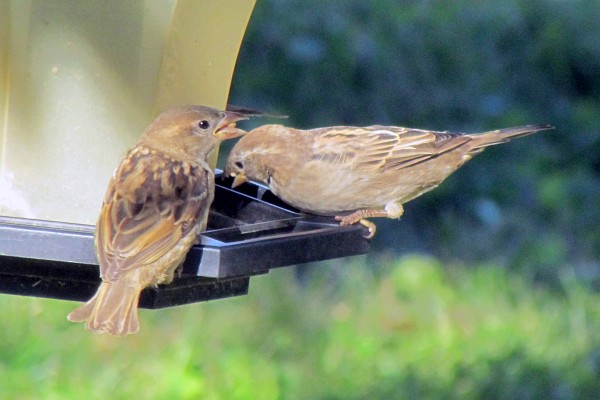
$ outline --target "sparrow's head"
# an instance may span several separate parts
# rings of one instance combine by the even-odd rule
[[[232,186],[234,188],[250,180],[254,180],[266,183],[268,179],[266,171],[260,159],[260,155],[253,151],[253,148],[248,146],[241,139],[233,148],[228,157],[227,164],[224,171],[224,176],[233,177],[234,179]]]
[[[249,180],[260,182],[265,184],[269,184],[269,179],[276,171],[282,155],[289,154],[292,149],[286,148],[286,143],[281,134],[286,128],[280,125],[263,125],[247,133],[238,141],[229,154],[224,174],[226,176],[235,178],[231,187],[236,187]]]
[[[153,123],[146,129],[139,141],[149,147],[184,157],[206,160],[214,148],[223,140],[234,138],[246,133],[234,125],[237,121],[249,118],[243,114],[235,112],[227,112],[203,106],[184,106],[169,110],[159,115]]]

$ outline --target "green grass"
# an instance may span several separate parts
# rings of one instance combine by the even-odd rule
[[[490,265],[473,268],[440,265],[436,260],[415,255],[379,266],[374,274],[362,257],[321,264],[310,272],[300,286],[289,268],[253,278],[249,296],[157,311],[141,311],[141,333],[122,339],[87,333],[80,324],[68,324],[65,317],[75,303],[0,295],[0,386],[2,399],[124,398],[155,399],[167,398],[246,399],[386,399],[390,398],[467,399],[474,398],[537,399],[597,398],[600,389],[600,296],[566,276],[557,291],[534,286],[522,278]]]

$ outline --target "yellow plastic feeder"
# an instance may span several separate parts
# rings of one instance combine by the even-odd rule
[[[0,215],[87,224],[95,223],[109,178],[121,157],[158,113],[173,106],[185,104],[199,104],[224,109],[240,44],[255,2],[251,0],[134,0],[130,1],[54,0],[0,0],[0,175]]]

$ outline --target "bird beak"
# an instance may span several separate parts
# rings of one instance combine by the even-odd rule
[[[247,132],[236,127],[235,123],[240,120],[245,120],[249,118],[241,113],[233,112],[226,112],[224,118],[220,122],[216,129],[214,134],[222,140],[232,139],[241,136]]]
[[[247,177],[243,174],[239,174],[233,173],[230,175],[234,177],[234,179],[231,187],[234,188],[235,188],[248,181]]]

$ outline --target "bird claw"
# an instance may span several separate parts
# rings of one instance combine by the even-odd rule
[[[351,215],[347,216],[335,216],[335,220],[338,221],[340,221],[340,226],[347,226],[355,223],[359,221],[360,219],[355,220],[352,218],[348,218],[353,216]]]
[[[363,237],[367,239],[371,239],[375,235],[376,231],[376,225],[368,220],[363,218],[363,212],[357,211],[347,216],[336,216],[335,219],[336,221],[340,221],[340,226],[348,226],[357,223],[359,223],[364,226],[369,230],[369,234]]]
[[[365,237],[366,239],[370,239],[373,238],[376,232],[376,225],[372,222],[365,219],[361,219],[359,222],[359,223],[367,228],[369,232],[369,234],[365,236],[362,237]]]

